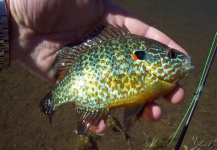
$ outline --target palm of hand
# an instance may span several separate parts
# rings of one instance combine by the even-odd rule
[[[114,24],[125,25],[130,31],[132,33],[156,39],[162,43],[175,45],[172,47],[183,50],[176,45],[170,39],[160,32],[139,21],[125,11],[106,1],[92,1],[78,0],[56,1],[34,0],[30,1],[26,0],[20,0],[18,1],[11,1],[10,7],[13,20],[11,24],[12,28],[11,45],[12,55],[16,57],[21,63],[34,73],[43,78],[49,81],[56,82],[51,73],[51,67],[56,53],[60,47],[79,38],[99,23],[105,21]]]
[[[20,1],[11,1],[11,14],[15,20],[14,19],[12,23],[13,29],[11,39],[12,43],[11,47],[13,55],[25,66],[33,72],[39,76],[49,81],[54,81],[51,72],[50,74],[51,65],[54,59],[56,51],[61,47],[66,44],[82,36],[97,24],[100,20],[102,18],[103,12],[101,9],[94,9],[96,6],[88,4],[89,1],[53,1],[35,0],[31,1],[25,0]],[[95,3],[100,7],[101,3]]]

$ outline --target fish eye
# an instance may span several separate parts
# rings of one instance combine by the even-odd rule
[[[133,55],[134,60],[145,60],[147,58],[146,53],[145,51],[137,50],[139,51],[135,51]]]
[[[171,49],[170,49],[167,54],[169,58],[176,58],[177,56],[177,52],[175,50]]]

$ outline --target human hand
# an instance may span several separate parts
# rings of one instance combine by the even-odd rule
[[[186,54],[186,52],[163,33],[152,27],[142,22],[126,11],[116,6],[109,1],[97,0],[88,1],[82,0],[68,0],[62,1],[52,0],[54,1],[46,0],[18,0],[20,1],[7,0],[7,4],[11,14],[11,23],[10,46],[12,57],[16,59],[29,70],[38,76],[50,82],[56,83],[56,81],[51,71],[53,62],[55,58],[55,53],[63,46],[80,38],[88,32],[98,24],[107,22],[114,25],[117,24],[120,26],[126,26],[131,33],[147,37],[158,41],[168,46],[179,50]],[[161,108],[154,102],[153,102],[146,105],[143,114],[144,117],[149,120],[154,121],[159,119],[161,115]],[[184,94],[183,90],[178,84],[177,87],[164,98],[172,104],[176,104],[182,101]],[[98,134],[104,133],[106,126],[102,120],[95,131]]]

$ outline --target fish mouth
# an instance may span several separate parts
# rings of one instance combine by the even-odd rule
[[[191,57],[188,55],[187,55],[184,60],[182,64],[182,68],[184,69],[184,72],[189,73],[195,68],[191,63]]]

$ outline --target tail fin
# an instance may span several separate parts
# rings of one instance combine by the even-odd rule
[[[52,123],[52,119],[54,112],[54,105],[52,104],[51,93],[50,91],[40,102],[39,105],[41,113],[42,112],[47,115],[48,115],[49,120],[50,124]]]

